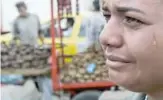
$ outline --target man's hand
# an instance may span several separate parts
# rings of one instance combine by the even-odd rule
[[[12,38],[11,43],[16,43],[17,41],[18,39],[19,41],[19,38],[15,36],[14,38],[13,36],[13,40]]]
[[[39,33],[39,38],[42,44],[44,44],[44,37],[40,34]]]

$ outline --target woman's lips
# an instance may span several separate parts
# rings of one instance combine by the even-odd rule
[[[112,55],[106,55],[106,65],[107,65],[111,68],[115,69],[119,69],[125,67],[126,67],[130,64],[134,62],[129,59],[125,57]]]
[[[124,57],[112,55],[108,55],[107,58],[108,59],[111,61],[119,62],[126,63],[130,63],[132,61]]]

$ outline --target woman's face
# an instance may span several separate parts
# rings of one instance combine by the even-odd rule
[[[140,92],[144,92],[159,91],[163,85],[163,0],[102,0],[102,11],[105,18],[107,22],[104,29],[100,36],[100,41],[106,56],[106,64],[108,67],[109,79],[113,81],[117,84],[122,86],[130,90]]]

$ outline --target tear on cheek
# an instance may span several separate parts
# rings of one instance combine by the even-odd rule
[[[154,53],[156,54],[154,55],[162,55],[163,58],[163,33],[153,33],[153,41],[152,45],[153,49],[152,47]],[[161,35],[160,36],[160,34],[161,34]]]
[[[152,45],[156,47],[157,49],[157,42],[156,37],[154,32],[153,34],[153,40]]]

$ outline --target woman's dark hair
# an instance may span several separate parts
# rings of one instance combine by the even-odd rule
[[[99,0],[94,0],[93,3],[94,8],[96,11],[100,11],[100,5]]]
[[[22,1],[17,3],[16,4],[15,6],[19,9],[21,7],[27,8],[25,3]]]

